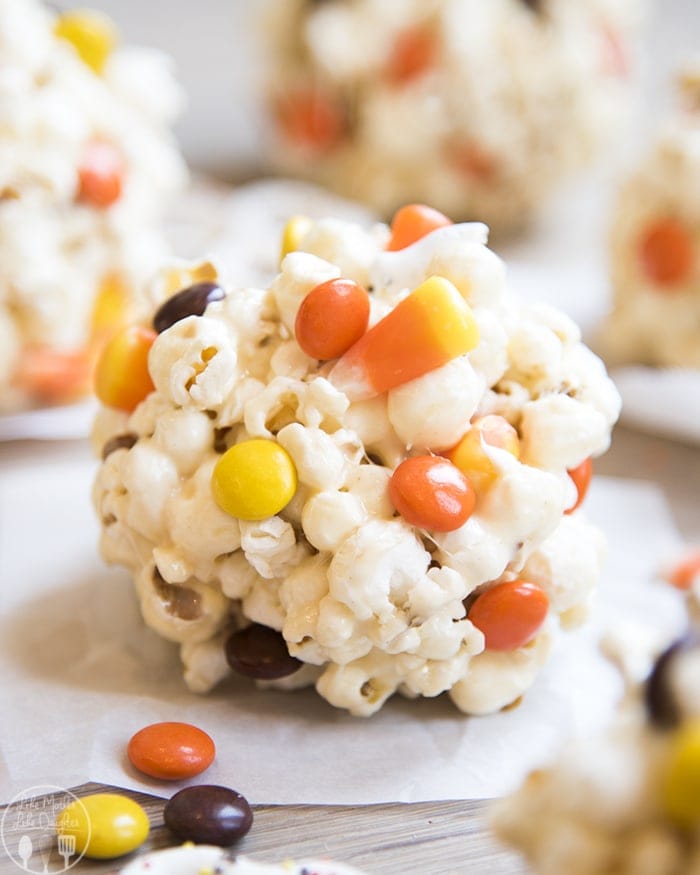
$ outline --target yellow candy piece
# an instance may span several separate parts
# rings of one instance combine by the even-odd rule
[[[93,307],[91,319],[91,341],[98,344],[102,343],[128,323],[130,314],[130,295],[128,285],[117,273],[106,275],[100,285],[99,291]]]
[[[473,421],[470,429],[455,447],[443,454],[467,476],[477,492],[483,492],[489,489],[497,479],[498,471],[483,444],[506,450],[518,460],[520,454],[519,437],[517,431],[505,418],[498,415],[487,415]]]
[[[295,494],[297,486],[297,473],[293,461],[285,449],[272,440],[252,439],[235,445],[224,453],[217,463],[212,474],[212,488],[215,501],[226,513],[243,520],[254,521],[265,519],[276,514],[286,506]]]
[[[118,31],[109,17],[96,11],[88,10],[75,10],[62,14],[58,19],[53,30],[57,37],[64,39],[72,44],[83,62],[98,74],[102,73],[108,58],[112,52],[118,40]]]
[[[95,859],[111,859],[129,853],[141,845],[147,838],[149,831],[149,822],[145,811],[140,805],[126,796],[110,793],[98,793],[83,798],[70,804],[60,812],[56,820],[56,835],[74,835],[76,853]]]
[[[279,262],[281,263],[286,256],[290,253],[298,250],[302,239],[313,224],[312,220],[305,216],[299,215],[293,217],[287,222],[283,231],[282,241]]]
[[[137,325],[127,327],[118,332],[103,349],[97,364],[95,374],[95,393],[100,401],[105,405],[131,413],[155,388],[148,367],[148,358],[151,347],[157,336],[155,332],[149,328]]]
[[[663,798],[666,811],[670,818],[679,826],[691,829],[700,825],[700,719],[695,719],[685,724],[677,733],[673,741],[663,787]]]

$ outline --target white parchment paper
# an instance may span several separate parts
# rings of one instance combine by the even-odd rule
[[[529,769],[550,758],[566,735],[593,731],[608,719],[621,690],[618,676],[597,653],[596,639],[602,627],[626,616],[656,623],[671,636],[684,622],[680,597],[653,580],[653,570],[679,543],[661,494],[652,484],[597,478],[587,502],[589,514],[606,529],[610,541],[609,558],[593,622],[588,629],[564,636],[552,660],[519,708],[484,718],[465,718],[445,699],[409,701],[396,697],[377,715],[365,721],[334,710],[311,690],[298,693],[262,692],[243,679],[229,683],[206,698],[188,692],[181,679],[176,646],[159,639],[141,621],[127,573],[104,567],[96,552],[97,530],[88,498],[95,465],[85,444],[5,448],[0,462],[0,802],[39,782],[69,787],[90,780],[169,794],[174,787],[144,780],[129,767],[123,751],[132,732],[159,719],[193,721],[213,735],[218,751],[216,762],[201,780],[230,785],[256,803],[365,803],[497,796],[515,786]]]

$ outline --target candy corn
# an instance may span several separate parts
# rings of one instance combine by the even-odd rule
[[[478,327],[470,308],[458,291],[447,279],[435,276],[428,279],[404,299],[387,315],[357,341],[339,360],[330,373],[329,380],[353,401],[375,396],[423,375],[470,351],[477,345],[479,338]]]

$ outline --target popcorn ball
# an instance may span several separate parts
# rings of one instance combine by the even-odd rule
[[[102,14],[82,10],[58,15],[34,0],[5,0],[0,6],[0,279],[0,411],[68,401],[88,391],[96,353],[116,325],[125,322],[136,288],[160,266],[167,250],[157,226],[166,196],[180,187],[186,174],[168,127],[181,101],[166,58],[156,52],[120,46],[115,26]]]
[[[590,162],[613,137],[627,114],[642,1],[638,0],[534,0],[491,0],[487,2],[404,0],[278,0],[266,25],[269,71],[267,92],[272,132],[270,158],[276,169],[314,179],[345,195],[370,204],[386,216],[408,200],[426,201],[455,217],[482,220],[498,230],[520,226],[548,194],[571,172]]]
[[[334,219],[293,221],[285,231],[280,272],[268,288],[224,287],[211,263],[166,268],[152,288],[153,321],[124,329],[100,361],[102,408],[93,435],[104,460],[93,488],[104,558],[131,569],[146,624],[181,646],[185,680],[192,690],[206,692],[234,671],[263,685],[292,689],[312,684],[329,703],[359,716],[373,715],[395,692],[411,698],[447,693],[462,712],[483,715],[513,703],[533,683],[558,630],[582,621],[599,573],[603,538],[578,509],[591,477],[590,458],[606,450],[621,402],[600,360],[582,344],[577,326],[555,309],[520,302],[507,287],[503,262],[486,247],[486,226],[454,223],[415,203],[401,210],[393,225],[366,227]]]
[[[523,852],[535,872],[580,875],[611,873],[642,875],[694,875],[700,871],[700,636],[692,630],[660,655],[645,683],[637,686],[604,736],[587,740],[565,750],[552,768],[533,772],[518,792],[497,804],[492,815],[497,835]]]
[[[680,110],[666,125],[652,151],[622,187],[612,228],[611,258],[613,309],[603,333],[606,355],[619,360],[661,366],[700,367],[700,63],[699,59],[693,64],[689,64],[679,78]]]

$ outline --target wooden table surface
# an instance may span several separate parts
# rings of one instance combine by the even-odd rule
[[[242,853],[271,862],[291,857],[326,856],[358,866],[375,875],[408,875],[412,873],[516,875],[527,871],[520,860],[496,844],[487,829],[486,803],[478,801],[445,802],[356,806],[257,806],[252,830],[235,848]],[[597,472],[613,476],[654,480],[664,490],[679,530],[688,541],[700,542],[700,447],[684,445],[618,427],[611,451],[596,463]],[[161,847],[173,842],[162,823],[161,814],[164,799],[130,792],[132,796],[145,804],[152,822],[152,832],[146,847]],[[114,862],[99,863],[83,859],[74,871],[81,875],[112,871],[117,867]],[[10,860],[0,844],[0,874],[18,872],[18,866]],[[99,785],[85,785],[74,790],[78,795],[95,791]],[[59,868],[54,860],[50,872]]]

